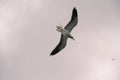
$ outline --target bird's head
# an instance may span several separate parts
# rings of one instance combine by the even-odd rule
[[[60,32],[62,32],[63,28],[60,24],[59,26],[56,26],[57,29],[56,30]]]

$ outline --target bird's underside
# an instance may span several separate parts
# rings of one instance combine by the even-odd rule
[[[59,27],[58,25],[56,30],[60,32],[61,32],[61,36],[60,41],[56,47],[51,53],[50,56],[52,56],[56,54],[63,49],[64,49],[67,43],[67,39],[70,38],[74,40],[73,36],[70,34],[70,33],[75,26],[76,26],[78,21],[78,17],[76,8],[73,8],[72,15],[70,22],[66,25],[64,29],[60,26]]]

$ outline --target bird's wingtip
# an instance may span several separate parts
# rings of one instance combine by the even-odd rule
[[[72,8],[75,10],[76,10],[76,7]]]
[[[51,52],[49,56],[53,56],[53,54]]]
[[[73,12],[77,14],[77,10],[75,6],[73,9]]]
[[[51,53],[49,56],[53,56]]]
[[[48,56],[53,56],[56,55],[52,53]]]
[[[76,7],[73,8],[76,9]]]

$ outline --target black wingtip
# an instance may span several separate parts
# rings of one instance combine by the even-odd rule
[[[74,12],[77,16],[77,10],[75,6],[73,9],[73,14]]]
[[[49,56],[53,56],[51,53]]]
[[[76,9],[76,7],[72,8],[75,9]]]
[[[50,56],[53,56],[57,53],[55,49],[53,52],[52,50],[52,54],[51,52]]]
[[[51,56],[53,56],[57,54],[58,53],[53,51],[50,55]]]

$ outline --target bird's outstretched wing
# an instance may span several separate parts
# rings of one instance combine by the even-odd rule
[[[50,56],[52,56],[56,54],[64,48],[65,48],[65,47],[67,43],[67,36],[65,36],[62,34],[61,33],[61,38],[59,43],[56,47],[51,53]]]
[[[72,16],[70,22],[66,25],[65,29],[69,31],[70,33],[72,29],[76,26],[78,22],[78,17],[77,10],[74,6],[74,8],[72,12]]]

